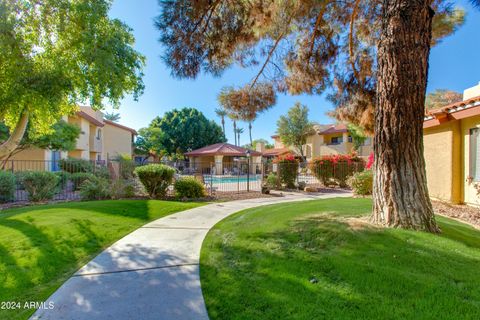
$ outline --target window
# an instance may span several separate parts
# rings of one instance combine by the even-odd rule
[[[365,139],[363,143],[363,146],[367,146],[371,145],[371,143],[372,139],[369,137],[365,138]]]
[[[98,154],[97,157],[97,161],[101,161],[101,154]]]
[[[101,129],[97,129],[97,135],[96,136],[97,140],[100,140],[101,138]]]
[[[343,138],[341,137],[332,137],[331,139],[331,143],[332,145],[341,144],[343,142]]]
[[[351,143],[353,142],[353,140],[352,136],[348,136],[348,142]]]
[[[470,150],[469,148],[470,156],[469,176],[473,178],[474,181],[480,181],[480,158],[479,154],[480,150],[480,137],[479,139],[480,132],[480,128],[471,128],[470,131]]]

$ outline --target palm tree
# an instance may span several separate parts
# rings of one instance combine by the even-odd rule
[[[253,149],[252,131],[252,121],[249,121],[249,133],[250,145]]]
[[[112,112],[113,113],[105,112],[104,117],[104,119],[115,122],[118,122],[120,119],[121,118],[120,113],[116,113]]]
[[[235,130],[238,137],[238,146],[240,146],[240,136],[244,131],[244,129],[242,128],[236,128]]]
[[[236,122],[241,119],[239,119],[239,115],[235,113],[231,112],[230,111],[227,115],[233,122],[233,128],[235,141],[235,145],[237,145],[237,129]]]
[[[224,135],[226,134],[225,131],[225,118],[228,114],[226,110],[223,108],[216,108],[215,111],[216,115],[221,118],[221,122]]]

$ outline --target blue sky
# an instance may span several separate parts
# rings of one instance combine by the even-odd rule
[[[137,102],[129,97],[125,98],[118,111],[122,117],[120,122],[136,129],[147,126],[153,118],[173,108],[194,107],[202,111],[209,118],[218,121],[213,110],[218,106],[216,97],[222,87],[228,85],[241,85],[247,83],[253,76],[256,71],[234,67],[226,71],[221,78],[214,78],[208,75],[201,75],[195,80],[178,80],[171,77],[170,72],[161,61],[160,56],[162,48],[158,41],[159,33],[153,25],[153,20],[159,13],[158,0],[115,0],[110,15],[123,21],[133,28],[136,41],[135,48],[147,57],[144,73],[145,92]],[[473,9],[467,0],[456,2],[467,11],[466,24],[454,34],[432,49],[430,60],[428,91],[443,88],[447,88],[461,92],[466,88],[476,85],[480,80],[480,43],[479,39],[480,21],[480,10]],[[259,116],[253,127],[253,138],[269,138],[275,132],[278,116],[284,114],[297,100],[309,107],[311,120],[322,123],[332,123],[331,119],[324,114],[333,106],[324,96],[299,96],[279,95],[276,106]],[[227,121],[226,129],[228,141],[233,142],[231,122]],[[246,129],[241,139],[241,144],[248,143],[247,124],[239,124]]]

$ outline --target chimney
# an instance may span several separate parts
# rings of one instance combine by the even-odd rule
[[[259,152],[263,153],[265,150],[265,144],[262,142],[257,142],[256,145],[256,151]]]
[[[479,84],[475,86],[464,90],[463,95],[463,100],[467,100],[472,98],[480,96],[480,81]]]

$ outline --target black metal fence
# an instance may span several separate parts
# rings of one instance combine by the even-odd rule
[[[305,187],[318,188],[325,186],[334,186],[345,187],[347,179],[356,172],[364,169],[364,162],[327,164],[311,163],[287,163],[255,162],[243,160],[239,161],[217,163],[207,162],[169,161],[154,162],[168,165],[176,170],[176,179],[188,176],[192,176],[202,182],[210,195],[225,193],[260,192],[264,185],[271,189],[278,188],[293,188],[304,189]],[[53,200],[76,200],[81,198],[79,190],[80,186],[90,174],[113,181],[128,178],[135,167],[153,163],[151,162],[136,163],[120,161],[66,161],[62,160],[54,161],[32,160],[10,160],[3,163],[0,170],[9,171],[14,174],[16,183],[14,196],[7,200],[16,202],[29,201],[29,196],[24,186],[23,178],[28,171],[47,171],[55,173],[58,178],[58,182]],[[173,185],[168,192],[173,195]]]

